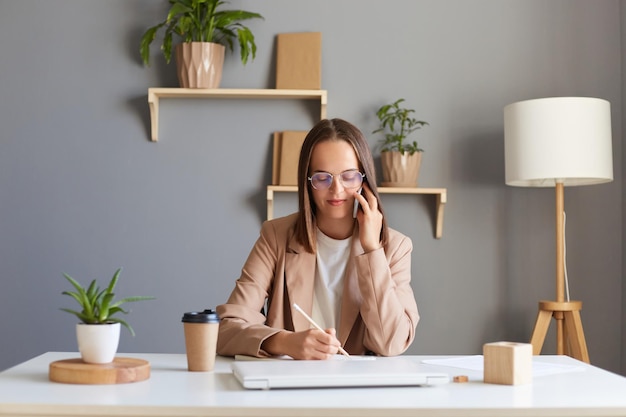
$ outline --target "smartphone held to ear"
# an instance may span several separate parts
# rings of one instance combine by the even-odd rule
[[[356,218],[357,213],[359,205],[359,202],[357,198],[354,199],[353,217],[354,218]],[[362,192],[362,187],[356,192],[359,194],[363,193]]]

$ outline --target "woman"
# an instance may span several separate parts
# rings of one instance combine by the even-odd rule
[[[373,159],[367,141],[358,128],[340,118],[318,122],[306,136],[300,154],[298,172],[298,193],[299,211],[291,215],[265,222],[232,293],[226,303],[216,308],[221,319],[217,350],[220,355],[231,356],[238,354],[257,356],[287,355],[297,359],[327,359],[336,354],[341,346],[350,354],[400,355],[412,344],[419,315],[410,282],[412,242],[409,238],[387,226],[378,194]],[[326,331],[312,329],[305,317],[292,307],[295,302]],[[353,218],[356,201],[360,207]]]

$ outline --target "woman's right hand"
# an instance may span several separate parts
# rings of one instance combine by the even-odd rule
[[[337,354],[341,345],[335,335],[335,329],[327,329],[323,332],[315,329],[310,329],[305,331],[297,332],[282,331],[271,336],[262,343],[262,349],[268,353],[274,355],[288,355],[294,359],[307,360],[322,360],[329,359]]]

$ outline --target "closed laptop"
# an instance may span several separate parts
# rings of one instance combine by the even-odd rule
[[[338,355],[336,359],[318,361],[308,360],[276,360],[236,361],[231,364],[233,374],[243,387],[249,389],[322,388],[353,387],[425,386],[443,384],[449,382],[449,374],[425,372],[416,361],[401,356],[397,357],[363,357],[353,356],[348,358]]]

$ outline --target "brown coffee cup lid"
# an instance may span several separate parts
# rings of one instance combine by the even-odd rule
[[[219,318],[218,314],[214,311],[210,309],[205,309],[204,311],[198,312],[187,312],[183,314],[182,322],[191,323],[219,323]]]

